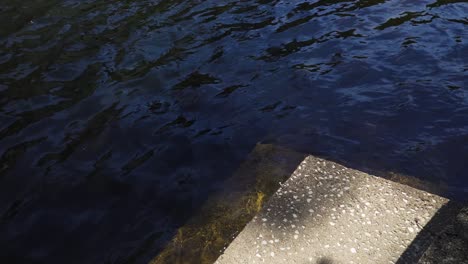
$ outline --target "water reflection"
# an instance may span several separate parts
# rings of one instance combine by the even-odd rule
[[[466,197],[468,182],[465,176],[468,133],[468,110],[467,91],[468,51],[466,30],[468,7],[464,1],[287,1],[160,1],[156,0],[122,1],[8,1],[0,2],[0,211],[0,257],[7,262],[88,263],[142,263],[154,257],[175,232],[232,173],[259,141],[268,141],[300,151],[321,155],[357,168],[382,174],[386,171],[395,171],[451,186],[453,197]]]

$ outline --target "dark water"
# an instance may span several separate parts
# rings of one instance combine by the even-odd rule
[[[2,0],[0,7],[0,262],[5,263],[144,263],[154,257],[172,235],[229,176],[258,142],[268,142],[329,158],[356,168],[383,173],[395,172],[418,177],[450,188],[449,196],[464,200],[468,192],[468,4],[458,0],[400,1],[371,0],[349,1],[155,1]]]

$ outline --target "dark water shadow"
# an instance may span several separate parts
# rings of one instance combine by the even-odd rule
[[[464,207],[459,203],[453,201],[449,201],[449,202],[439,209],[437,212],[418,234],[412,242],[405,250],[396,263],[397,264],[410,264],[417,263],[428,248],[434,240],[439,236],[441,232],[454,222],[458,213]]]
[[[316,264],[336,264],[338,263],[334,262],[332,258],[327,257],[323,257],[319,259],[316,262]]]

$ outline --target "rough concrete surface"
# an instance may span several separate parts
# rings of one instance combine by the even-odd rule
[[[468,206],[467,206],[460,211],[456,218],[455,230],[464,240],[468,241]]]
[[[370,263],[374,264],[387,263],[407,263],[400,258],[411,245],[422,229],[432,218],[437,211],[447,203],[447,199],[397,183],[344,167],[332,162],[309,156],[301,163],[293,174],[280,188],[265,205],[263,209],[245,228],[230,245],[216,263],[220,264],[249,263],[313,263],[322,264],[357,263],[361,264]],[[434,235],[441,230],[433,230]]]

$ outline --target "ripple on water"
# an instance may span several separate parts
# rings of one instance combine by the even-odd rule
[[[178,229],[201,210],[203,204],[219,190],[258,142],[272,143],[319,155],[385,176],[387,172],[406,174],[452,187],[452,197],[466,198],[465,158],[468,154],[467,87],[468,51],[466,30],[468,7],[464,1],[431,0],[398,2],[381,0],[327,1],[191,1],[138,0],[134,1],[16,1],[8,0],[0,3],[0,230],[1,260],[8,262],[144,263],[153,258],[174,237]],[[210,259],[225,245],[225,236],[217,236]],[[258,179],[258,193],[263,193],[269,185]],[[233,183],[225,192],[233,194],[242,184]]]

